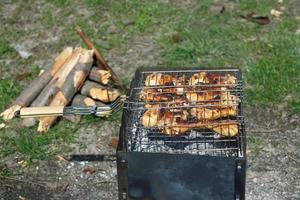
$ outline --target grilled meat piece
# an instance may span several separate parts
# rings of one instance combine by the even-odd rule
[[[231,120],[233,121],[226,122],[219,124],[211,125],[207,125],[206,127],[213,130],[215,132],[222,136],[228,137],[232,137],[237,136],[239,132],[238,123],[237,121]]]
[[[178,77],[166,74],[158,73],[154,72],[146,77],[145,82],[145,86],[170,86],[175,85],[173,86],[184,85],[185,83],[185,76],[182,76]]]
[[[186,96],[189,102],[201,102],[208,103],[213,105],[228,106],[236,106],[240,101],[240,100],[236,95],[232,95],[228,89],[224,87],[223,87],[219,89],[221,90],[212,91],[196,92],[188,92],[187,91]]]
[[[225,74],[224,76],[215,74],[208,74],[205,72],[198,72],[200,73],[193,74],[189,81],[188,80],[189,85],[208,84],[222,85],[226,85],[228,87],[234,87],[237,82],[237,78],[236,77],[229,74]]]
[[[221,136],[228,137],[233,137],[237,135],[238,133],[238,125],[236,121],[229,122],[225,122],[219,121],[215,124],[211,123],[210,122],[206,123],[202,121],[198,121],[200,122],[192,123],[180,123],[176,122],[163,128],[162,133],[163,133],[167,135],[178,135],[183,134],[193,129],[200,129],[205,128],[213,130],[215,132]]]
[[[158,89],[148,88],[144,88],[139,94],[139,96],[140,100],[148,102],[151,101],[157,102],[160,101],[170,101],[178,99],[182,99],[182,95],[184,94],[183,89],[184,88],[170,88]]]
[[[222,136],[230,137],[238,135],[238,125],[236,121],[232,120],[228,122],[216,121],[209,121],[197,120],[196,122],[188,123],[188,117],[189,113],[185,110],[181,110],[180,112],[176,112],[166,111],[164,112],[156,107],[148,110],[142,115],[141,119],[141,124],[145,127],[149,128],[151,127],[155,128],[156,127],[160,129],[163,134],[170,135],[178,135],[183,134],[188,131],[192,129],[197,129],[206,128],[210,129],[214,131]]]
[[[197,107],[193,107],[190,112],[191,114],[191,116],[195,117],[200,120],[213,120],[225,117],[235,116],[237,115],[237,111],[235,107],[217,108],[213,108]]]

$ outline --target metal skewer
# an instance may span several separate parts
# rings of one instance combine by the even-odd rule
[[[59,106],[55,106],[33,107],[25,107],[23,108],[19,111],[15,113],[16,116],[22,118],[27,118],[46,117],[57,116],[72,115],[70,114],[79,115],[93,115],[102,117],[111,115],[115,113],[121,109],[124,102],[126,96],[122,95],[113,103],[109,105],[105,106],[95,106],[85,107]]]

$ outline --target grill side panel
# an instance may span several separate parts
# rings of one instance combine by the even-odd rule
[[[151,153],[129,152],[127,155],[128,190],[126,195],[123,194],[122,198],[126,196],[124,199],[133,200],[145,199],[154,200],[167,200],[165,199],[180,200],[184,199],[191,200],[203,200],[212,199],[216,200],[227,199],[236,199],[237,196],[240,199],[244,199],[241,194],[243,193],[242,188],[235,187],[235,179],[237,178],[236,167],[237,163],[235,158],[228,158],[205,156],[190,155],[184,154],[177,155],[171,154]],[[244,168],[245,161],[243,159],[239,161]]]

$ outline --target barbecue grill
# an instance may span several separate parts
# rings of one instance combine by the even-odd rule
[[[138,68],[132,82],[124,106],[117,153],[119,200],[180,200],[185,199],[189,200],[210,199],[245,199],[246,138],[244,128],[244,120],[242,110],[242,81],[240,69],[216,69],[212,70],[188,69],[166,69]],[[170,120],[152,124],[148,126],[142,123],[142,119],[147,110],[158,110],[162,113],[181,113],[190,112],[184,117],[174,118]],[[217,109],[221,105],[225,108],[229,107],[237,112],[233,115],[222,114],[218,111],[209,116],[206,111]],[[190,116],[193,111],[203,111],[200,121],[195,122],[195,116]],[[161,83],[159,78],[162,74],[173,78],[171,82]],[[235,77],[233,82],[228,81],[222,82],[222,77]],[[154,99],[141,99],[145,91],[150,91],[147,95]],[[206,74],[210,79],[209,83],[202,79],[201,74]],[[206,96],[211,93],[212,98],[198,99],[200,97]],[[233,135],[231,127],[238,127]],[[149,75],[155,77],[147,83]],[[191,101],[182,101],[182,96]],[[197,97],[192,100],[191,94]],[[194,83],[190,82],[194,76]],[[233,97],[238,100],[232,101]],[[180,83],[175,81],[180,79]],[[207,120],[209,118],[215,120]]]

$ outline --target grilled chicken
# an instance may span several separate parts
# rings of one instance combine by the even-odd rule
[[[211,129],[215,132],[221,135],[222,136],[228,137],[232,137],[236,136],[239,132],[238,126],[238,122],[233,120],[231,123],[231,121],[222,123],[220,124],[212,125],[208,125],[207,128]]]
[[[236,77],[229,74],[223,75],[225,76],[214,74],[208,74],[205,72],[198,72],[200,73],[193,74],[189,81],[188,80],[189,85],[207,84],[224,85],[225,85],[229,87],[234,87],[237,82],[236,83],[237,78]]]
[[[157,102],[160,101],[170,101],[178,99],[182,99],[182,95],[184,94],[183,89],[184,88],[170,88],[158,89],[148,88],[144,88],[139,94],[139,96],[140,100],[148,102],[151,101]]]
[[[169,111],[163,112],[157,108],[153,108],[146,111],[142,116],[140,120],[143,126],[148,128],[152,127],[156,127],[160,129],[163,134],[170,135],[179,135],[184,133],[192,129],[208,128],[223,136],[236,136],[238,133],[238,126],[236,121],[225,122],[219,121],[213,123],[210,121],[205,122],[202,120],[197,120],[196,122],[188,123],[188,117],[189,113],[185,110],[181,110],[180,112],[171,112]]]
[[[217,108],[213,108],[197,107],[193,107],[190,112],[191,114],[191,116],[195,117],[200,120],[213,120],[225,117],[235,116],[237,115],[237,111],[235,107]]]
[[[238,125],[236,121],[232,121],[226,122],[218,121],[214,123],[199,121],[198,122],[192,123],[187,123],[185,122],[181,123],[175,122],[168,126],[164,126],[162,133],[166,134],[167,135],[177,135],[184,134],[184,133],[193,129],[201,129],[205,128],[213,130],[213,131],[222,136],[228,137],[232,137],[237,135],[238,133]]]
[[[185,82],[185,76],[180,76],[178,77],[166,74],[158,73],[154,72],[146,77],[145,82],[145,86],[174,86],[183,85]]]
[[[232,95],[228,89],[224,87],[223,87],[218,91],[214,91],[194,92],[188,92],[187,91],[186,96],[189,102],[202,102],[214,105],[227,106],[236,106],[240,101],[240,100],[236,95]]]

